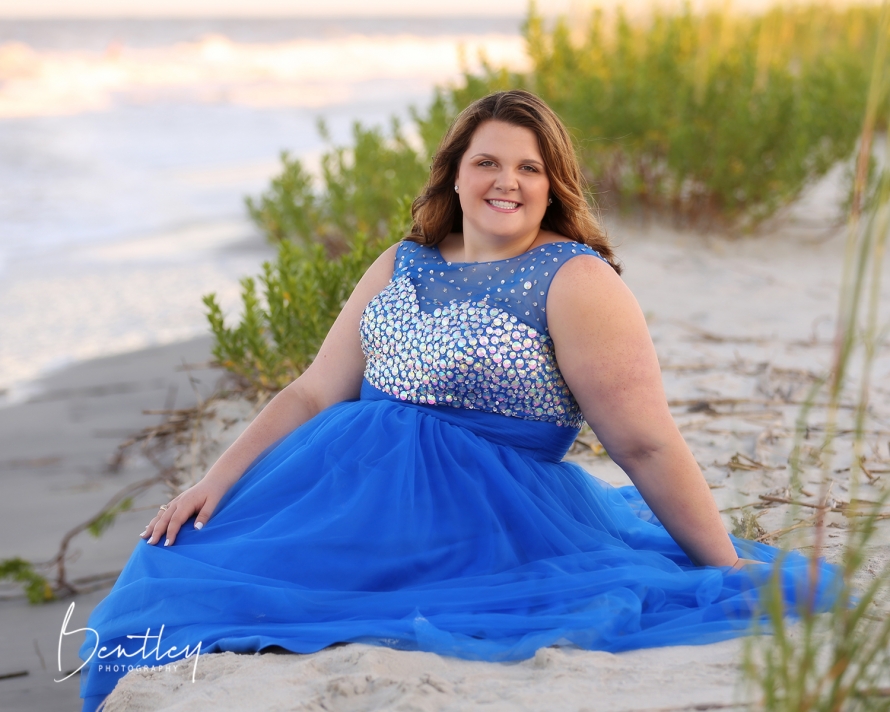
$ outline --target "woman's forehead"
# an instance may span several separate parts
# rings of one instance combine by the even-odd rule
[[[478,126],[472,136],[466,154],[470,156],[480,152],[492,154],[505,153],[524,153],[523,158],[541,160],[541,154],[537,136],[531,129],[497,120],[488,120]]]

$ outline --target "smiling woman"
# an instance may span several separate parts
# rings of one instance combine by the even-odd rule
[[[576,157],[560,120],[538,97],[515,90],[484,97],[459,115],[434,158],[429,185],[414,204],[411,237],[386,250],[360,280],[308,369],[273,399],[197,484],[179,495],[152,517],[115,587],[91,614],[82,655],[84,710],[92,712],[124,672],[109,656],[143,654],[128,638],[163,627],[166,648],[251,652],[275,646],[306,654],[339,642],[359,642],[487,661],[525,660],[547,645],[611,651],[676,644],[705,643],[749,632],[758,614],[758,586],[779,572],[787,602],[825,608],[836,597],[837,569],[727,534],[701,471],[670,416],[653,347],[640,307],[619,276],[608,242],[586,206]],[[616,489],[562,459],[585,419],[635,485]]]
[[[458,168],[455,191],[463,190],[459,197],[463,216],[463,261],[479,261],[512,257],[527,250],[540,236],[542,219],[548,206],[550,184],[538,147],[537,138],[531,130],[497,121],[489,121],[478,128]],[[489,255],[479,251],[482,246],[478,237],[487,234],[497,238],[494,252]]]
[[[585,197],[584,182],[571,140],[563,124],[541,99],[527,92],[513,91],[490,96],[471,105],[455,119],[434,155],[429,182],[413,206],[414,223],[408,239],[427,245],[443,244],[439,247],[459,260],[475,261],[516,255],[538,244],[568,239],[591,246],[620,274],[621,269],[605,234],[592,213]],[[517,216],[515,220],[495,219],[491,212]],[[497,239],[487,245],[489,234]]]

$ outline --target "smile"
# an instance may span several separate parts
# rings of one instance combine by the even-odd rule
[[[501,200],[487,200],[486,202],[490,205],[496,208],[504,210],[513,210],[518,208],[521,204],[516,202]]]

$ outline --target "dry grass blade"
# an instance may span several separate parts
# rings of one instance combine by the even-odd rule
[[[731,470],[742,470],[747,471],[768,470],[782,469],[785,467],[774,467],[755,460],[752,458],[738,452],[731,456],[728,462],[723,465]]]
[[[875,472],[866,467],[862,451],[868,432],[870,378],[878,343],[877,317],[885,246],[890,226],[890,152],[878,178],[874,204],[866,211],[861,210],[879,102],[887,102],[890,95],[890,68],[887,63],[890,4],[882,4],[868,103],[862,128],[855,188],[848,230],[832,364],[828,378],[815,384],[798,417],[789,491],[801,492],[802,442],[817,430],[823,434],[816,461],[822,472],[817,504],[786,496],[760,495],[763,502],[813,510],[813,516],[766,535],[769,541],[795,529],[812,526],[811,589],[807,604],[797,609],[798,621],[793,630],[787,626],[784,594],[778,576],[762,591],[769,638],[752,641],[747,647],[745,674],[768,711],[784,712],[890,710],[890,701],[886,694],[890,664],[890,614],[878,605],[890,589],[890,564],[874,572],[869,561],[879,523],[890,517],[885,508],[890,500],[890,490],[882,489],[874,499],[857,496],[862,477],[873,491],[877,487]],[[843,579],[832,608],[820,617],[815,606],[818,559],[826,550],[829,511],[845,515],[846,540],[839,558]],[[852,465],[849,470],[849,503],[831,498],[832,468],[842,398],[852,383],[858,392],[852,408],[853,428],[844,430],[852,435]],[[822,390],[827,396],[826,420],[817,429],[806,422]],[[854,372],[851,361],[860,353],[863,365]]]

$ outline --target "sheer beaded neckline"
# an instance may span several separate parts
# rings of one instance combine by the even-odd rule
[[[515,256],[499,260],[472,262],[450,262],[443,257],[438,245],[424,245],[411,241],[403,241],[398,250],[393,277],[410,276],[414,283],[421,308],[431,312],[455,300],[476,302],[499,306],[536,329],[546,331],[546,298],[550,283],[561,265],[576,255],[586,254],[601,257],[595,250],[582,243],[568,240],[544,243]]]
[[[445,260],[436,246],[403,241],[397,250],[392,281],[368,305],[362,315],[361,338],[366,361],[365,378],[373,386],[402,400],[429,405],[449,405],[578,428],[582,419],[581,411],[560,373],[546,321],[546,298],[551,281],[561,266],[577,255],[600,255],[589,246],[572,241],[548,242],[511,258],[489,262],[453,263]]]

